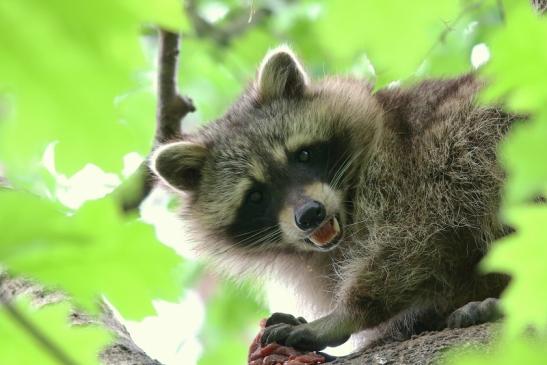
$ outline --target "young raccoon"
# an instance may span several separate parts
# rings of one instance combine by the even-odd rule
[[[181,140],[161,146],[155,152],[151,161],[152,170],[170,187],[184,194],[184,219],[192,228],[197,249],[208,256],[214,264],[238,276],[247,273],[273,275],[291,285],[323,316],[309,323],[290,315],[274,314],[268,321],[263,341],[280,343],[307,350],[316,350],[341,344],[353,333],[372,327],[403,331],[395,335],[402,338],[418,331],[447,325],[458,326],[488,319],[494,302],[473,303],[454,313],[456,309],[470,302],[498,297],[508,280],[506,276],[477,273],[477,265],[493,241],[509,232],[497,219],[503,173],[496,161],[496,147],[511,125],[513,118],[496,107],[476,106],[473,98],[481,86],[471,75],[449,80],[428,80],[408,88],[388,88],[373,94],[365,82],[343,77],[329,77],[312,82],[290,49],[281,47],[267,54],[259,69],[257,79],[224,116]]]

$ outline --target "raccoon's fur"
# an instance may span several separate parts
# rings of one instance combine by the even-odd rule
[[[378,326],[403,330],[404,336],[445,323],[450,313],[466,303],[498,296],[508,281],[506,276],[479,273],[476,266],[494,240],[508,233],[497,217],[504,174],[496,160],[497,146],[508,130],[514,118],[496,107],[477,106],[474,97],[482,85],[471,75],[445,80],[428,80],[407,88],[388,88],[375,93],[366,82],[344,77],[330,77],[311,82],[290,48],[280,47],[267,55],[260,67],[257,79],[223,117],[178,141],[161,146],[152,157],[151,167],[165,183],[183,195],[184,208],[183,217],[192,229],[197,250],[233,275],[269,275],[280,278],[295,289],[322,317],[310,323],[303,323],[291,316],[273,315],[263,340],[275,341],[306,349],[317,349],[342,343],[354,332]]]

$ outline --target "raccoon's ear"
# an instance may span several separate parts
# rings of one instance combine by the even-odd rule
[[[309,79],[303,67],[293,52],[288,46],[284,45],[270,51],[264,58],[258,71],[257,86],[260,99],[264,101],[285,96],[286,97],[293,97],[303,95],[309,82]]]
[[[208,152],[204,146],[191,142],[184,141],[172,143],[162,146],[155,151],[151,159],[151,168],[154,173],[170,186],[178,190],[185,191],[195,191],[200,183],[202,171]]]

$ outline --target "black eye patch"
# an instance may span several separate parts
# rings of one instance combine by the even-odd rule
[[[252,246],[275,241],[279,239],[279,234],[274,234],[279,231],[277,217],[281,203],[277,193],[265,184],[255,183],[247,192],[243,200],[241,205],[237,211],[235,220],[228,228],[228,234],[232,237],[235,244],[242,246]]]
[[[309,145],[305,145],[293,152],[289,153],[289,168],[293,176],[303,178],[306,180],[327,180],[328,158],[330,151],[328,142],[323,142]]]
[[[328,183],[332,182],[347,160],[347,146],[343,144],[341,139],[334,137],[329,140],[302,146],[295,151],[290,153],[289,164],[293,175],[300,176],[307,180],[318,180]]]

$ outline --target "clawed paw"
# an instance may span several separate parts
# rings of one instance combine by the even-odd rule
[[[337,346],[346,341],[350,335],[334,335],[325,330],[323,326],[317,325],[317,322],[307,323],[305,319],[301,317],[295,317],[289,314],[275,313],[267,320],[263,335],[261,340],[263,345],[274,342],[301,350],[310,351],[316,351],[321,350],[328,346]]]
[[[447,318],[447,327],[452,328],[463,328],[482,323],[494,321],[503,317],[499,309],[498,299],[493,298],[489,298],[482,301],[470,302],[456,310]]]
[[[310,351],[315,351],[324,349],[327,345],[310,327],[308,324],[293,325],[284,323],[279,323],[265,328],[262,338],[262,343],[265,344],[275,342],[282,345],[297,348],[295,349]]]
[[[277,324],[285,324],[294,325],[294,326],[307,323],[307,321],[302,317],[294,317],[293,315],[284,313],[276,312],[269,317],[266,322],[266,327],[268,327]]]

